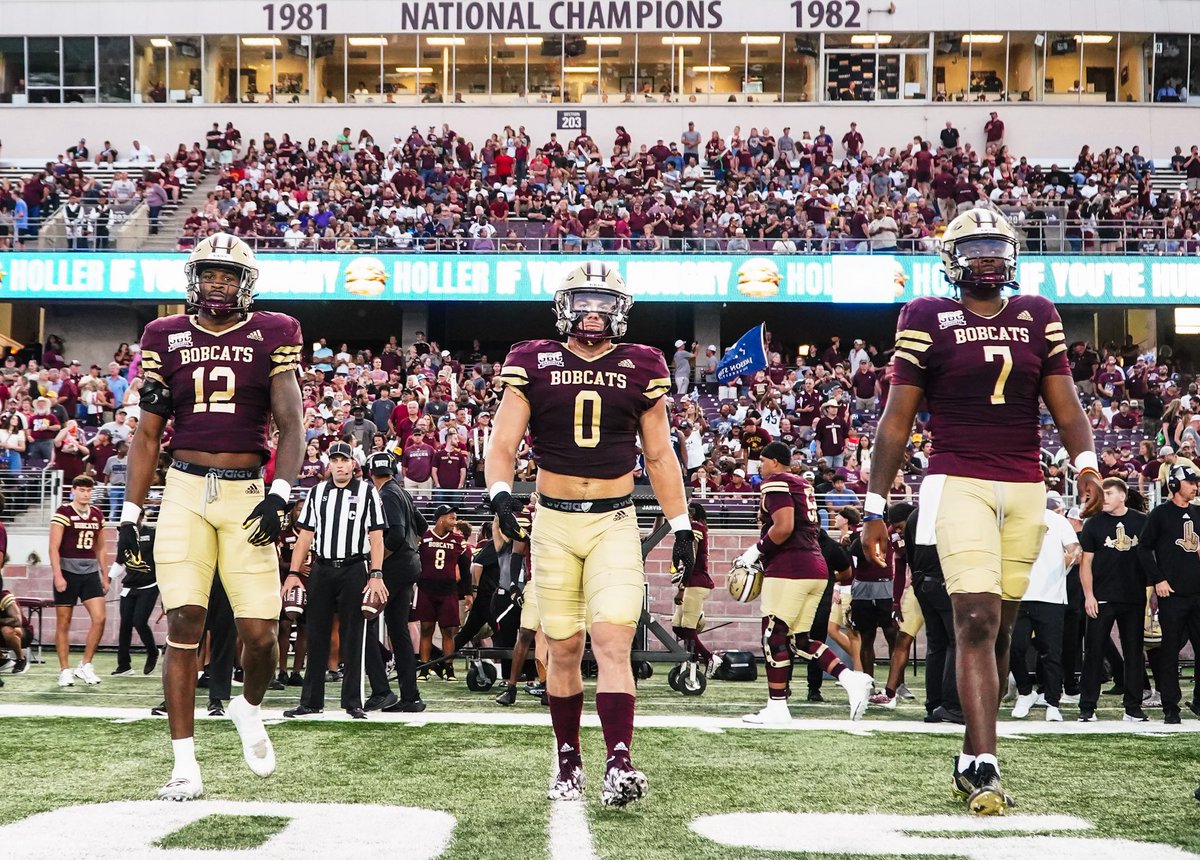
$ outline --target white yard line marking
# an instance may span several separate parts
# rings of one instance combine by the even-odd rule
[[[954,725],[892,720],[877,722],[836,719],[795,719],[785,727],[751,727],[736,717],[670,715],[639,715],[634,722],[638,728],[692,729],[705,732],[737,729],[749,731],[821,731],[868,735],[876,733],[961,735],[962,727]],[[1200,722],[1189,721],[1179,726],[1167,726],[1160,722],[1130,723],[1115,720],[1089,723],[998,723],[998,730],[1001,737],[1041,735],[1130,735],[1159,736],[1200,733]],[[435,724],[495,726],[550,726],[549,714],[541,713],[477,713],[428,711],[413,715],[372,712],[370,722],[418,727]],[[0,718],[58,717],[95,718],[126,722],[144,719],[165,721],[164,717],[151,717],[148,708],[96,707],[47,704],[0,704]],[[335,710],[320,715],[282,721],[288,723],[352,721],[343,711]],[[599,728],[598,716],[585,713],[581,721],[584,727]],[[263,712],[265,720],[279,720],[278,712],[269,709]]]
[[[567,801],[551,802],[551,806],[548,824],[548,845],[550,860],[596,860],[587,818],[586,803],[582,799],[578,801]],[[551,780],[557,774],[557,754],[551,754]]]

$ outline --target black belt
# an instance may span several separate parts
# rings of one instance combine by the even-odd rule
[[[171,463],[171,468],[192,475],[202,477],[213,475],[218,479],[225,480],[253,480],[261,478],[264,473],[263,467],[234,469],[203,466],[175,459]]]
[[[360,554],[342,558],[333,558],[315,557],[316,562],[323,565],[337,567],[346,567],[366,561],[368,556],[364,554]]]
[[[628,494],[622,497],[616,498],[585,500],[562,500],[552,498],[539,494],[537,503],[541,507],[556,511],[574,513],[606,513],[629,507],[633,505],[632,495]]]

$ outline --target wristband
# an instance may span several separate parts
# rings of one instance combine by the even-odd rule
[[[690,518],[687,513],[674,516],[668,519],[668,524],[673,532],[687,531],[691,533],[692,529]]]
[[[270,494],[278,496],[284,500],[290,502],[291,492],[292,488],[290,482],[282,479],[275,479],[271,485]]]
[[[511,495],[512,491],[512,487],[509,483],[501,481],[497,481],[488,488],[488,495],[490,499],[494,499],[501,493],[507,493]]]
[[[886,501],[884,497],[876,493],[868,492],[865,497],[864,510],[865,514],[882,516],[886,508]],[[868,518],[864,516],[864,520]]]
[[[369,579],[377,580],[383,578],[383,574],[382,570],[374,569],[369,572]]]
[[[1098,472],[1098,461],[1097,456],[1094,451],[1083,451],[1074,458],[1073,465],[1076,470],[1081,472],[1087,469]]]
[[[138,505],[130,501],[123,502],[119,523],[122,524],[126,523],[137,524],[142,513],[142,508]]]
[[[862,517],[862,522],[879,521],[884,519],[883,513],[865,513]]]

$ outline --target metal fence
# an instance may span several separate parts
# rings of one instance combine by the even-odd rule
[[[3,512],[1,518],[6,524],[23,525],[47,525],[54,510],[63,502],[62,471],[47,469],[25,469],[17,471],[0,472],[0,494],[3,498]]]

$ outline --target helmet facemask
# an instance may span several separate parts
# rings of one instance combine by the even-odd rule
[[[185,267],[187,282],[187,303],[191,309],[202,310],[215,317],[223,317],[237,312],[244,317],[250,310],[254,297],[253,288],[258,276],[257,269],[232,262],[198,261],[188,263]],[[225,301],[213,301],[206,298],[201,281],[203,272],[211,269],[217,269],[235,273],[240,278],[233,302]]]
[[[558,334],[572,337],[588,345],[595,345],[604,341],[624,337],[627,328],[628,312],[633,300],[626,294],[610,289],[584,287],[557,291],[554,302]],[[605,322],[602,328],[585,328],[587,318],[593,314],[597,315]]]
[[[952,247],[945,249],[950,259],[947,274],[950,281],[960,288],[985,292],[1016,284],[1016,246],[1013,240],[1005,236],[993,235],[967,236],[954,241]]]

